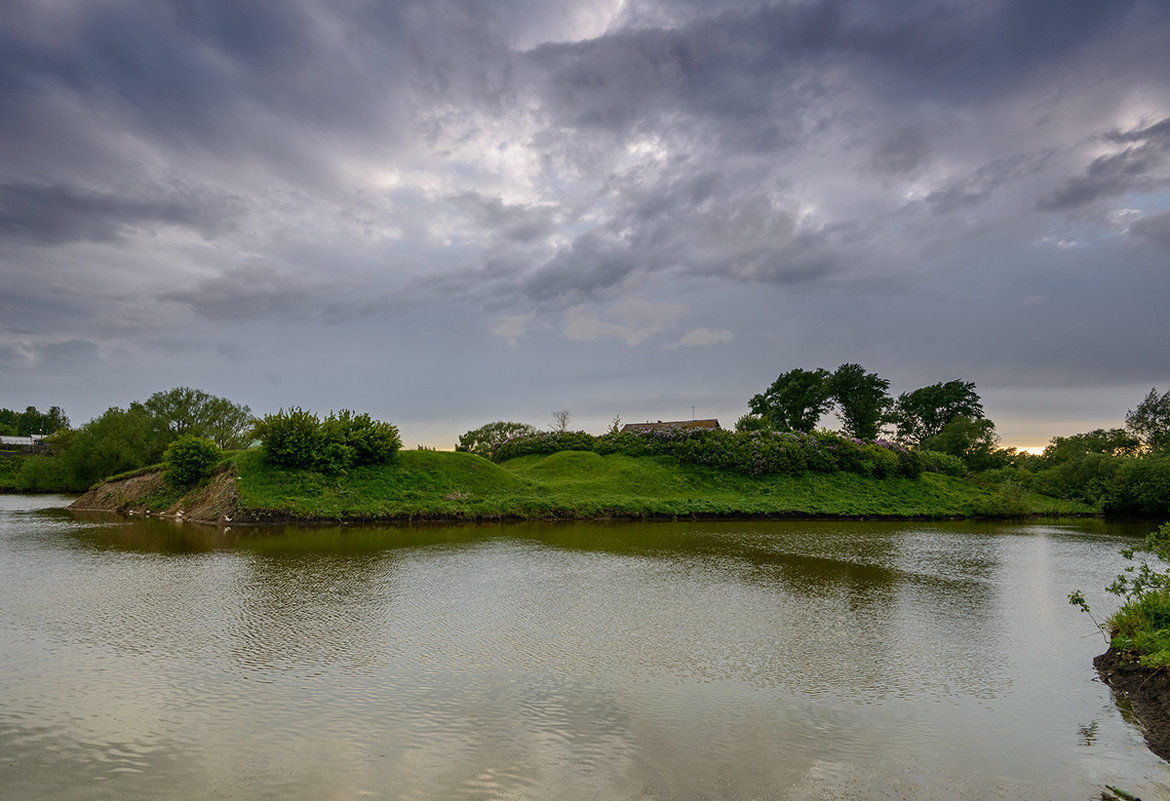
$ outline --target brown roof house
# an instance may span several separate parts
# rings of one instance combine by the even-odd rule
[[[660,431],[718,430],[721,428],[717,419],[702,419],[681,421],[634,423],[624,425],[620,433],[632,433],[639,434]]]

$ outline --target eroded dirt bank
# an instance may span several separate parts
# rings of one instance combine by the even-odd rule
[[[1163,759],[1170,761],[1170,673],[1164,668],[1147,668],[1140,665],[1135,655],[1119,654],[1111,648],[1094,659],[1094,666],[1104,682],[1129,703],[1133,714],[1141,725],[1147,743],[1152,751]]]
[[[193,490],[164,509],[149,510],[146,500],[151,494],[165,488],[161,471],[150,471],[126,478],[107,482],[90,490],[76,500],[69,508],[79,511],[100,511],[180,518],[196,522],[217,524],[239,518],[243,507],[235,482],[235,469],[228,466],[216,474],[204,485]]]

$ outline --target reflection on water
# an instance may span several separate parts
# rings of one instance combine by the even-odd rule
[[[1170,795],[1170,768],[1149,753],[1092,675],[1090,659],[1103,645],[1064,597],[1076,587],[1092,597],[1117,569],[1124,538],[1145,532],[1095,521],[1055,525],[796,523],[523,524],[490,526],[213,528],[153,520],[131,522],[30,508],[65,502],[0,495],[0,755],[0,798],[780,798],[1097,798],[1104,783],[1152,797]]]

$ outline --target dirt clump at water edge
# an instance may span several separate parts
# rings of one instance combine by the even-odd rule
[[[1141,665],[1136,654],[1121,654],[1112,648],[1094,659],[1094,666],[1102,679],[1114,692],[1128,703],[1142,730],[1149,748],[1162,759],[1170,761],[1170,671],[1165,668],[1149,668]]]
[[[149,509],[146,504],[147,497],[162,487],[164,481],[161,470],[151,470],[129,477],[106,482],[89,490],[68,507],[76,511],[99,512],[116,512],[122,514],[181,518],[189,521],[214,524],[228,522],[239,517],[242,511],[242,503],[236,485],[236,474],[233,467],[228,467],[216,473],[204,484],[193,489],[176,502],[164,509]]]

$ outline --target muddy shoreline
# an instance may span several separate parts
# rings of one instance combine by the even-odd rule
[[[1140,665],[1136,654],[1123,654],[1111,649],[1095,658],[1093,664],[1101,678],[1127,706],[1142,730],[1150,750],[1164,760],[1170,761],[1170,671],[1165,668],[1148,668]]]

